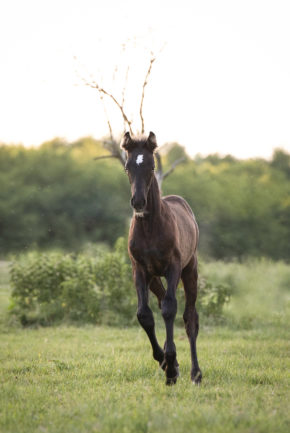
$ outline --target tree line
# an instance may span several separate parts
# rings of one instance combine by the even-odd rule
[[[118,237],[126,234],[132,212],[129,205],[130,190],[127,178],[119,161],[112,159],[93,159],[104,154],[102,142],[91,138],[84,138],[72,143],[59,139],[44,143],[39,148],[26,148],[16,145],[0,145],[0,254],[4,256],[10,253],[35,248],[59,248],[78,251],[86,242],[104,242],[112,245]],[[230,156],[222,157],[217,154],[204,157],[198,155],[193,159],[189,158],[184,149],[175,142],[161,148],[162,164],[168,170],[174,161],[183,157],[184,161],[162,184],[162,194],[181,194],[191,205],[200,227],[200,252],[205,256],[220,259],[242,258],[246,256],[266,256],[271,258],[288,260],[290,256],[290,154],[280,149],[275,150],[271,160],[260,159],[239,160]]]

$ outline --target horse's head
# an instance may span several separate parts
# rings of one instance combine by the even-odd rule
[[[131,204],[137,215],[142,215],[146,209],[148,192],[154,175],[154,170],[155,166],[153,153],[157,146],[155,134],[151,132],[150,133],[148,138],[131,138],[130,133],[126,132],[120,146],[127,152],[127,159],[125,169],[128,175],[131,186]]]

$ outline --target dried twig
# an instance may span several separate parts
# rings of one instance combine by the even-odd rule
[[[124,108],[114,96],[114,95],[106,91],[103,87],[99,86],[99,84],[94,81],[90,82],[88,81],[84,78],[82,78],[82,80],[86,86],[93,88],[99,91],[99,93],[101,93],[107,96],[113,100],[113,101],[118,107],[122,114],[124,121],[128,126],[130,132],[133,136],[132,125],[131,127],[132,121],[130,121],[125,113]]]
[[[114,141],[112,128],[109,118],[106,108],[104,100],[103,95],[104,94],[100,93],[100,98],[102,102],[103,106],[103,109],[107,120],[107,124],[109,129],[109,133],[110,135],[111,141]]]
[[[122,91],[122,99],[121,106],[124,107],[125,101],[125,95],[127,86],[129,71],[129,66],[128,66],[126,71],[124,85]],[[124,118],[123,117],[124,123],[124,128],[123,126],[124,133],[126,130],[126,123]]]
[[[125,165],[126,160],[121,151],[119,148],[119,144],[115,141],[111,143],[111,150],[108,151],[112,152],[108,155],[102,155],[94,158],[94,160],[97,160],[109,158],[115,158],[119,160],[124,167]]]
[[[141,120],[141,134],[144,134],[145,127],[144,126],[143,107],[144,98],[145,94],[145,88],[148,83],[148,79],[152,69],[152,65],[156,59],[152,52],[152,56],[150,60],[149,67],[146,74],[144,82],[142,88],[142,93],[140,107],[139,112]]]
[[[120,150],[119,143],[114,138],[113,131],[106,108],[104,98],[104,94],[113,101],[120,111],[122,115],[124,123],[124,130],[128,128],[131,135],[133,135],[132,126],[132,122],[126,114],[124,109],[125,101],[125,95],[127,86],[129,70],[129,66],[128,66],[125,77],[124,85],[121,96],[121,102],[118,101],[112,93],[110,93],[102,87],[94,80],[89,81],[83,77],[79,77],[85,85],[97,90],[103,105],[104,112],[106,116],[110,136],[110,140],[103,140],[103,146],[110,153],[107,155],[103,155],[95,157],[94,160],[99,160],[109,158],[115,158],[119,160],[124,167],[126,160],[126,154]],[[155,152],[156,162],[156,176],[160,189],[163,180],[170,175],[179,164],[183,163],[187,159],[184,157],[180,158],[173,162],[170,168],[164,174],[163,171],[161,157],[159,152]],[[146,75],[143,84],[139,111],[141,122],[141,134],[144,134],[145,130],[145,126],[143,114],[143,108],[145,93],[145,89],[148,83],[148,80],[151,73],[153,64],[156,59],[155,55],[151,52],[151,57]],[[117,72],[117,68],[114,72]],[[161,52],[164,47],[160,50]]]
[[[164,173],[162,177],[162,181],[163,180],[172,173],[177,166],[186,161],[186,158],[184,157],[182,157],[178,159],[173,162],[169,170]]]
[[[125,100],[125,94],[128,80],[129,70],[130,69],[129,66],[128,66],[126,71],[124,85],[122,91],[122,101],[121,105],[124,106]]]

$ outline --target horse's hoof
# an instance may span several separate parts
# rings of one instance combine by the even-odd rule
[[[179,367],[177,367],[179,366],[175,367],[176,375],[173,377],[166,377],[166,385],[172,385],[176,384],[177,380],[178,377],[180,376]]]
[[[200,385],[202,380],[202,374],[200,370],[198,370],[194,372],[191,375],[191,377],[192,383],[196,385]]]
[[[178,375],[176,375],[176,376],[172,378],[168,378],[167,376],[166,380],[166,384],[167,386],[171,386],[175,384],[176,384]]]

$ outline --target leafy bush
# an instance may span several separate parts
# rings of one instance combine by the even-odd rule
[[[272,328],[281,320],[288,325],[289,321],[290,303],[289,293],[290,285],[290,265],[281,261],[275,262],[266,258],[254,259],[252,258],[240,263],[236,261],[227,263],[220,261],[207,263],[202,273],[210,281],[214,281],[218,284],[226,284],[233,288],[232,297],[230,304],[226,311],[226,321],[232,328],[245,329],[249,329],[261,325]]]
[[[229,302],[232,291],[230,287],[224,284],[214,284],[202,277],[199,277],[199,289],[197,303],[197,308],[203,315],[218,318],[222,316],[222,311],[225,304]]]
[[[221,282],[217,284],[216,280],[209,279],[204,276],[203,267],[203,263],[199,263],[198,292],[196,307],[202,322],[213,322],[220,321],[223,317],[223,308],[230,300],[233,289],[230,285]],[[183,321],[182,317],[184,308],[184,291],[181,284],[177,292],[178,307],[177,320],[178,324],[182,325]]]
[[[17,316],[23,325],[31,324],[35,322],[45,325],[65,319],[93,321],[97,313],[97,303],[93,302],[97,297],[94,285],[93,273],[95,264],[92,259],[85,258],[81,256],[63,255],[60,253],[41,254],[37,253],[30,253],[25,257],[14,263],[11,268],[12,300],[11,312]]]
[[[104,252],[95,258],[84,255],[78,255],[55,253],[44,254],[32,253],[20,258],[13,263],[11,270],[12,298],[11,313],[18,318],[23,325],[29,325],[34,323],[45,325],[66,321],[129,325],[136,322],[136,292],[132,280],[131,264],[129,262],[125,240],[121,237],[117,242],[112,252]],[[222,285],[214,285],[208,282],[204,278],[200,278],[199,283],[198,310],[207,316],[221,317],[224,304],[229,300],[230,293],[228,288]]]

